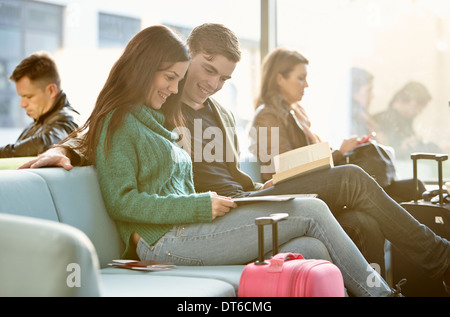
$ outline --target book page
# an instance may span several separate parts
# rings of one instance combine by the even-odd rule
[[[331,156],[330,148],[328,142],[322,142],[292,150],[281,154],[274,157],[275,169],[277,173],[285,171],[304,164],[322,159]]]

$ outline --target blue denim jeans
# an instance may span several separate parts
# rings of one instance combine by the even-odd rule
[[[179,265],[222,265],[245,264],[257,258],[258,246],[258,236],[254,218],[280,212],[285,212],[289,214],[288,220],[279,223],[279,236],[280,252],[286,252],[303,253],[305,247],[311,249],[307,244],[317,240],[311,239],[304,241],[305,237],[312,237],[321,241],[326,248],[334,264],[338,266],[342,273],[347,290],[355,296],[388,296],[391,292],[390,288],[377,272],[372,269],[354,244],[341,227],[324,202],[318,199],[302,198],[284,202],[273,202],[249,204],[234,209],[224,216],[216,218],[212,223],[187,224],[176,226],[153,245],[149,246],[141,238],[138,244],[137,253],[140,259],[151,259],[163,261],[169,261]],[[265,251],[269,252],[271,248],[271,228],[267,227],[265,237]],[[321,249],[316,252],[321,253]]]
[[[417,263],[427,274],[431,278],[441,278],[450,264],[450,242],[436,235],[427,227],[419,223],[403,208],[387,195],[381,187],[366,173],[359,167],[352,165],[344,165],[298,177],[265,190],[253,193],[253,195],[268,195],[298,193],[316,193],[328,206],[333,214],[337,216],[345,210],[353,210],[365,213],[376,220],[385,238],[398,248],[403,255],[411,261]],[[338,249],[329,249],[332,258],[332,252],[341,251]]]

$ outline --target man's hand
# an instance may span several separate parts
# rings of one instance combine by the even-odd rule
[[[62,147],[54,147],[41,154],[36,158],[22,165],[18,169],[32,168],[49,167],[62,167],[67,170],[71,170],[73,167],[71,164],[70,159],[66,156],[67,154],[66,149]]]

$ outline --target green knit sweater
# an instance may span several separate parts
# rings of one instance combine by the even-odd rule
[[[111,114],[106,119],[102,129],[96,151],[96,166],[99,182],[106,208],[110,216],[116,223],[120,234],[126,246],[124,257],[128,255],[128,244],[131,233],[136,232],[151,246],[176,224],[207,222],[212,222],[211,197],[209,193],[195,194],[192,172],[192,163],[188,154],[175,143],[178,135],[164,128],[164,115],[160,112],[145,106],[141,106],[126,115],[121,125],[113,134],[109,142],[109,150],[105,150],[105,136]]]

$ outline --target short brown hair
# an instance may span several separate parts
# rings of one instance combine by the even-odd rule
[[[217,55],[222,55],[231,61],[238,63],[241,58],[241,52],[238,37],[229,29],[222,24],[206,23],[193,29],[186,41],[192,56],[202,52],[212,56],[213,57]]]
[[[58,70],[56,64],[49,54],[45,52],[36,52],[31,55],[23,60],[21,62],[15,69],[9,79],[15,82],[26,76],[33,82],[37,83],[39,85],[43,88],[49,84],[54,83],[60,91],[60,78]]]

